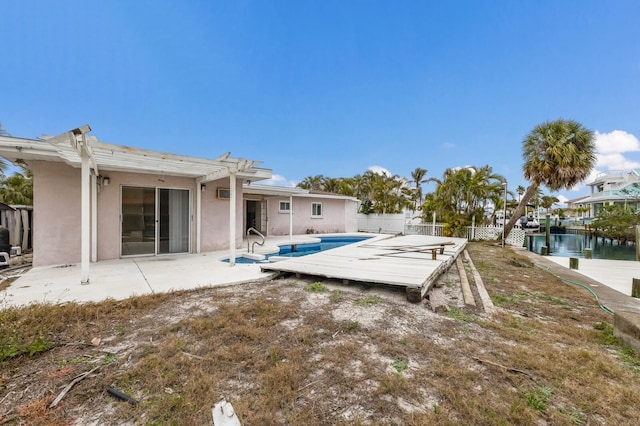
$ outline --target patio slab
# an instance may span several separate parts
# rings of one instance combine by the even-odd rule
[[[232,267],[227,263],[218,261],[222,256],[228,256],[228,252],[213,252],[202,254],[191,254],[121,259],[99,262],[90,265],[90,283],[85,285],[80,284],[80,264],[38,267],[30,270],[15,281],[6,289],[0,292],[0,308],[25,305],[36,303],[95,302],[110,298],[120,300],[139,295],[233,284],[269,279],[275,274],[262,272],[257,265],[236,265]]]

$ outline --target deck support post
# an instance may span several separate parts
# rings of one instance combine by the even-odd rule
[[[419,287],[406,287],[406,298],[408,302],[413,303],[420,303],[422,300],[422,289]]]
[[[640,278],[633,278],[632,281],[632,291],[631,296],[635,298],[640,298]]]

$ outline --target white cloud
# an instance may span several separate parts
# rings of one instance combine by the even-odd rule
[[[456,147],[456,145],[454,143],[450,142],[444,142],[442,146],[447,149],[451,149]]]
[[[558,198],[559,202],[555,204],[562,204],[566,206],[566,205],[569,200],[566,196],[562,195],[557,195],[556,198]]]
[[[640,151],[640,141],[634,135],[621,130],[615,130],[608,133],[595,132],[595,140],[597,156],[597,163],[596,168],[603,170],[625,170],[640,167],[640,162],[631,159],[622,154]]]
[[[597,131],[594,132],[596,146],[598,153],[603,154],[618,153],[627,152],[640,151],[640,142],[634,135],[621,130],[615,130],[608,133],[601,133]]]
[[[288,187],[295,187],[298,182],[291,180],[286,179],[284,176],[273,174],[271,178],[266,180],[262,180],[255,183],[261,185],[275,186]]]
[[[377,174],[382,175],[389,177],[393,175],[385,168],[381,166],[375,165],[373,165],[368,168],[369,172],[370,171]]]
[[[640,140],[632,134],[621,130],[615,130],[607,133],[594,132],[597,162],[596,166],[582,184],[574,186],[570,191],[579,192],[585,188],[585,184],[594,181],[597,175],[612,170],[625,170],[634,169],[640,167],[640,162],[630,158],[629,153],[640,152]],[[634,158],[634,153],[630,156]],[[635,157],[639,157],[635,153]]]

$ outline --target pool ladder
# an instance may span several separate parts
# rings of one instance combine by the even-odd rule
[[[264,235],[254,228],[250,227],[246,232],[247,240],[247,253],[254,253],[255,245],[257,244],[261,246],[263,246],[265,242],[265,238]],[[250,235],[252,232],[262,238],[262,242],[256,241],[254,241],[253,244],[250,244]]]

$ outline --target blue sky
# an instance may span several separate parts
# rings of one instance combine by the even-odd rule
[[[528,131],[541,122],[561,118],[573,118],[598,133],[599,170],[640,167],[640,1],[543,0],[467,1],[159,1],[64,1],[0,0],[0,122],[12,135],[23,137],[57,134],[87,123],[101,141],[212,159],[229,150],[233,156],[259,160],[274,172],[274,184],[292,185],[309,175],[350,177],[376,165],[406,177],[418,166],[429,170],[428,176],[441,177],[445,168],[487,164],[508,179],[510,188],[526,184],[521,172],[521,141]],[[559,193],[572,199],[586,190]]]

